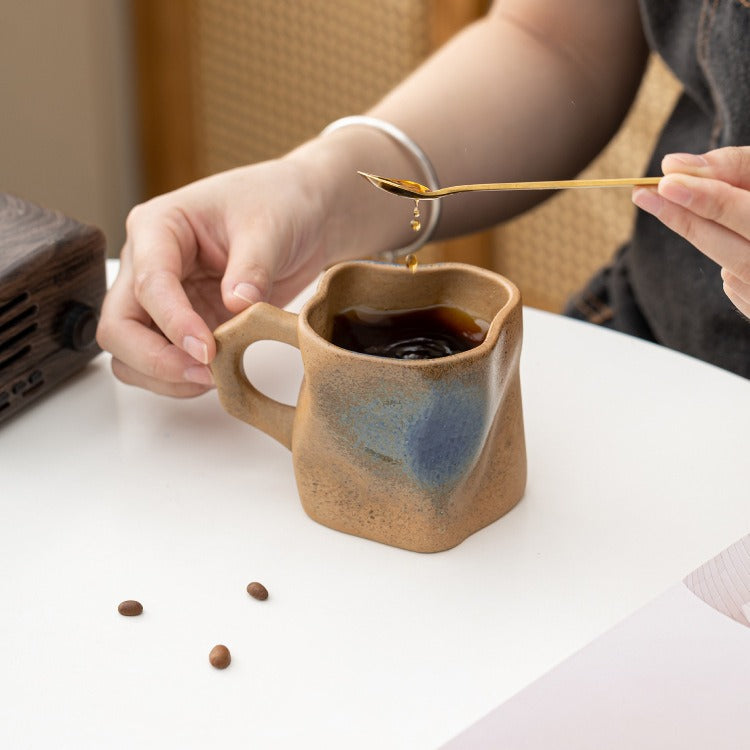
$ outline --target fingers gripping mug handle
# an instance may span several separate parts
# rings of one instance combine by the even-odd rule
[[[279,309],[267,303],[258,302],[217,328],[214,332],[217,348],[217,353],[211,367],[221,404],[229,414],[258,428],[291,450],[292,434],[295,407],[280,403],[257,390],[249,381],[243,368],[243,354],[249,345],[259,340],[276,340],[298,348],[297,315]]]

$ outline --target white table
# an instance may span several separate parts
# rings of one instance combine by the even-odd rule
[[[527,496],[510,514],[448,552],[423,556],[335,532],[308,519],[298,502],[289,453],[274,441],[222,412],[214,392],[190,401],[171,400],[122,385],[111,376],[107,355],[0,429],[0,748],[224,748],[435,748],[750,530],[750,481],[748,473],[750,382],[670,351],[581,323],[526,309],[522,374],[529,467]],[[297,351],[271,344],[252,358],[254,378],[272,394],[293,401],[300,376]],[[219,642],[231,648],[233,663],[223,672],[208,666],[208,651]],[[142,601],[146,612],[136,619],[119,616],[116,604],[130,597]],[[244,588],[251,579],[265,583],[271,595],[265,603],[249,598]]]

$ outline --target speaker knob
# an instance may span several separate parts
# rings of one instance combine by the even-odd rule
[[[77,351],[85,351],[95,345],[95,338],[98,321],[98,314],[91,306],[81,303],[73,303],[66,308],[63,315],[61,327],[62,340],[65,347]]]

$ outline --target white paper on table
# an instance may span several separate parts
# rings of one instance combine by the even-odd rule
[[[443,750],[463,750],[483,748],[510,748],[514,750],[679,750],[750,747],[750,630],[745,612],[750,614],[750,596],[750,536],[746,536],[608,632],[601,636],[443,746]]]

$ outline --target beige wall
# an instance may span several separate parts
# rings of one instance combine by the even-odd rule
[[[128,0],[0,0],[0,192],[10,192],[100,227],[107,237],[110,254],[117,254],[124,238],[124,218],[140,192],[135,145]]]

